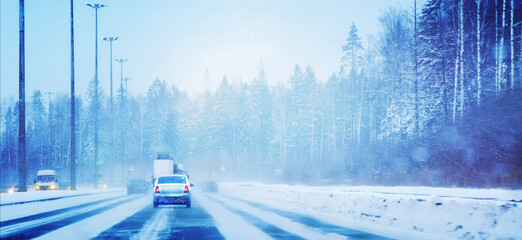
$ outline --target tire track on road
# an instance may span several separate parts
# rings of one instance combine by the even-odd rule
[[[162,221],[166,219],[165,213],[160,210],[159,211],[155,209],[148,205],[146,207],[107,230],[103,232],[93,239],[141,239],[136,236],[147,236],[142,239],[155,239],[153,231],[161,230],[160,226]]]
[[[9,229],[2,228],[2,232],[0,234],[0,238],[5,239],[29,239],[37,237],[58,229],[60,228],[98,214],[118,206],[126,202],[131,201],[137,198],[136,196],[126,197],[120,200],[112,202],[113,200],[105,201],[106,202],[111,202],[107,205],[100,203],[100,207],[95,207],[91,210],[92,205],[78,210],[79,214],[74,214],[74,211],[69,213],[74,215],[59,219],[49,219],[33,220],[35,223],[25,222],[19,224],[28,224],[28,227],[19,227],[15,225],[11,225]],[[52,218],[59,215],[54,215],[47,218]]]
[[[389,240],[392,238],[389,238],[361,231],[343,227],[323,222],[317,219],[307,215],[294,212],[287,211],[279,209],[273,208],[263,204],[232,197],[220,195],[221,196],[233,200],[242,202],[247,204],[253,207],[266,211],[272,212],[286,218],[292,219],[294,221],[299,222],[310,227],[318,229],[324,233],[334,233],[354,239],[370,239]]]
[[[8,226],[15,224],[18,224],[34,220],[37,220],[67,212],[75,209],[88,207],[94,205],[104,202],[113,200],[117,198],[122,198],[120,197],[111,197],[113,198],[109,198],[96,201],[65,208],[37,214],[32,215],[24,217],[8,220],[0,222],[0,227],[3,229]]]
[[[226,209],[240,216],[248,222],[254,226],[258,228],[267,234],[271,237],[275,239],[285,239],[300,240],[304,240],[304,238],[290,233],[276,226],[264,221],[257,217],[253,215],[233,207],[230,205],[218,199],[213,196],[207,195],[207,199],[208,198],[220,204]]]
[[[168,222],[169,224],[165,230],[160,232],[157,239],[187,239],[210,240],[225,240],[215,225],[214,219],[204,209],[199,203],[199,202],[192,197],[192,206],[191,208],[167,206],[165,210],[168,210]]]
[[[192,208],[165,205],[156,209],[149,205],[105,231],[98,235],[93,239],[129,239],[136,240],[141,239],[145,240],[160,239],[213,239],[220,240],[224,239],[219,231],[216,227],[212,217],[205,211],[197,201],[193,200]]]

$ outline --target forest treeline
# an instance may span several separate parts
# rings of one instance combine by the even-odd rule
[[[356,23],[338,31],[348,31],[340,67],[327,79],[317,79],[312,66],[294,66],[288,79],[277,79],[281,84],[269,85],[263,67],[255,79],[233,84],[224,76],[216,90],[192,96],[156,78],[142,96],[129,96],[122,83],[111,107],[106,91],[100,90],[100,119],[99,166],[106,179],[120,179],[130,166],[146,177],[152,170],[152,161],[158,151],[169,151],[181,162],[203,175],[246,180],[281,181],[320,184],[337,183],[356,184],[497,187],[522,187],[522,94],[521,90],[522,28],[520,13],[522,2],[511,0],[428,0],[425,6],[412,6],[406,9],[394,8],[384,11],[379,18],[381,32],[363,39],[359,34]],[[27,104],[27,157],[29,174],[41,168],[67,169],[70,156],[70,97],[63,92],[47,97],[40,91],[34,91]],[[94,167],[94,81],[91,81],[89,91],[77,98],[77,145],[79,182],[91,180]],[[16,103],[4,104],[1,155],[2,181],[12,181],[16,178],[18,113]]]

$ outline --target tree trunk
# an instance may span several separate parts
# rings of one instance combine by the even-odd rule
[[[462,117],[464,108],[464,55],[464,37],[463,39],[464,31],[464,19],[463,21],[464,13],[463,15],[464,7],[464,0],[460,0],[459,19],[460,17],[460,29],[459,27],[460,33],[460,55],[459,59],[460,63],[460,102],[459,107],[460,117]]]
[[[440,54],[441,58],[442,70],[442,82],[443,90],[442,95],[443,101],[442,99],[443,104],[444,118],[446,121],[448,117],[448,99],[447,95],[446,76],[446,61],[445,54]],[[445,44],[444,43],[445,36],[444,33],[444,28],[442,20],[442,10],[440,6],[439,9],[439,14],[438,19],[440,32],[439,43],[441,48],[443,48]]]
[[[500,92],[505,86],[505,79],[503,75],[503,71],[504,65],[503,61],[504,53],[503,44],[504,46],[504,31],[505,25],[506,5],[506,0],[503,0],[502,15],[502,23],[500,33],[499,51],[498,58],[498,66],[497,64],[498,72],[498,92]]]
[[[500,60],[499,53],[499,49],[498,32],[499,27],[498,26],[498,0],[495,0],[495,59],[496,63],[495,70],[495,91],[497,95],[500,91],[499,68]]]
[[[323,150],[324,133],[324,120],[325,119],[321,120],[321,141],[319,147],[319,161],[321,164],[321,169],[325,168],[324,167]]]
[[[514,0],[511,0],[511,14],[510,23],[511,21],[510,28],[510,45],[511,49],[510,58],[510,70],[511,68],[510,75],[510,90],[513,91],[514,87]]]
[[[480,8],[481,0],[476,0],[477,7],[476,24],[477,25],[476,32],[476,42],[477,48],[476,52],[477,56],[477,62],[476,67],[477,75],[476,79],[477,83],[477,105],[480,106],[481,100],[481,93],[482,89],[481,78],[481,25],[480,23],[481,19],[480,12]]]
[[[453,115],[452,119],[454,124],[456,119],[457,101],[457,96],[458,78],[458,70],[459,64],[458,66],[459,59],[459,55],[456,55],[455,60],[455,68],[454,81],[454,85],[453,104]]]
[[[414,0],[414,92],[415,102],[414,111],[415,117],[414,115],[415,125],[415,134],[418,134],[419,130],[419,104],[418,83],[418,78],[417,80],[418,74],[417,45],[417,2],[418,1]]]
[[[334,153],[336,150],[336,140],[337,142],[336,135],[336,124],[335,107],[335,89],[336,88],[332,87],[332,116],[333,140],[333,147]]]
[[[310,164],[314,163],[313,162],[314,146],[314,120],[312,115],[311,120],[311,133],[310,150]]]

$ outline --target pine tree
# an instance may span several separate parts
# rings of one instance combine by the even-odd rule
[[[360,51],[364,50],[361,39],[358,34],[358,30],[355,24],[355,23],[352,22],[349,33],[347,40],[346,38],[346,43],[342,48],[344,55],[342,58],[343,67],[345,67],[349,60],[351,72],[352,71],[356,71],[358,62],[356,61],[360,58],[359,53]]]
[[[18,122],[17,110],[17,106],[9,106],[5,114],[5,128],[3,128],[2,137],[1,155],[0,166],[3,170],[13,170],[16,168],[18,159],[17,158],[17,142],[18,128],[17,130]],[[5,174],[12,171],[3,171]]]
[[[45,127],[46,129],[45,120],[45,108],[43,103],[43,99],[40,91],[36,90],[32,94],[30,104],[28,110],[28,116],[27,123],[28,121],[27,146],[26,145],[27,152],[28,166],[35,166],[43,167],[47,165],[45,163],[47,159],[43,159],[48,155],[44,153],[44,145],[49,145],[46,137],[45,136]],[[31,171],[35,169],[27,169]]]
[[[386,113],[386,119],[383,127],[387,130],[383,132],[384,136],[395,136],[403,140],[414,132],[414,104],[413,74],[412,69],[414,69],[413,34],[413,27],[407,12],[403,10],[389,9],[379,20],[384,30],[381,35],[380,50],[381,56],[385,59],[382,66],[384,80],[386,85],[384,89],[391,97],[391,101]]]

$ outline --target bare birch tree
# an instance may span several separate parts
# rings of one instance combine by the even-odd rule
[[[514,0],[511,0],[511,6],[510,29],[510,46],[511,50],[510,57],[510,83],[510,90],[513,91],[514,87]]]
[[[476,42],[477,48],[476,52],[477,56],[476,70],[477,74],[476,78],[477,84],[477,105],[479,105],[480,107],[481,97],[482,86],[481,81],[481,29],[481,19],[480,10],[481,0],[475,0],[477,6],[476,25]]]
[[[505,79],[503,75],[503,71],[504,65],[503,61],[504,51],[503,47],[504,45],[504,32],[506,21],[505,22],[506,8],[506,0],[503,0],[502,15],[502,23],[500,31],[500,37],[499,48],[497,64],[498,72],[497,71],[498,77],[497,75],[498,81],[497,92],[501,91],[503,87],[505,84]]]
[[[459,17],[460,25],[459,29],[460,33],[459,35],[460,39],[460,55],[459,59],[460,65],[460,106],[459,104],[460,117],[462,117],[464,108],[464,30],[464,0],[460,0],[459,9]]]

